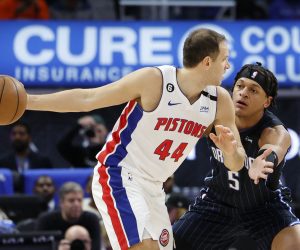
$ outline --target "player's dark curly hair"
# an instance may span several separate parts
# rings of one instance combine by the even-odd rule
[[[262,66],[261,62],[256,62],[256,64],[248,64],[244,65],[241,69],[236,75],[234,79],[234,84],[232,88],[232,91],[238,79],[244,76],[245,72],[252,72],[256,71],[260,73],[259,74],[263,76],[264,80],[264,81],[259,83],[266,93],[267,96],[269,96],[273,97],[271,103],[272,107],[276,106],[276,100],[278,89],[278,83],[277,79],[273,73],[269,70]]]

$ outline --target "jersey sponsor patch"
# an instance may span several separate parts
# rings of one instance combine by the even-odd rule
[[[167,229],[163,229],[161,234],[159,238],[159,240],[160,244],[164,247],[168,245],[170,236],[168,231]]]
[[[166,86],[167,91],[169,92],[173,92],[175,88],[173,84],[172,83],[168,83]]]
[[[209,112],[209,107],[207,106],[201,106],[200,108],[200,112],[207,112],[205,113]]]

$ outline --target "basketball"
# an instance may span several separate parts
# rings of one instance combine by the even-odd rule
[[[22,116],[25,111],[27,103],[27,94],[23,84],[14,78],[10,76],[0,75],[0,125],[7,125],[15,122]]]

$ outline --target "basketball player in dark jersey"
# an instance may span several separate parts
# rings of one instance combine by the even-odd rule
[[[233,90],[233,100],[235,108],[236,124],[239,130],[242,143],[248,156],[242,169],[238,172],[230,171],[224,165],[222,153],[210,139],[209,146],[211,150],[211,158],[212,172],[205,180],[205,188],[201,189],[201,193],[189,210],[173,227],[176,250],[207,249],[227,249],[235,240],[240,233],[245,233],[256,241],[259,250],[300,250],[300,221],[293,213],[288,203],[287,189],[280,183],[280,175],[285,162],[284,158],[290,146],[290,137],[283,124],[268,108],[274,104],[277,95],[278,83],[273,73],[263,67],[258,63],[245,65],[236,75]],[[264,173],[258,178],[251,179],[256,172],[263,170],[253,161],[259,161],[266,149],[273,150],[265,160],[273,162],[273,173]]]

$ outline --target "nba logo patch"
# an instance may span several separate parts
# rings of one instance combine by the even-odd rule
[[[163,229],[161,234],[159,238],[159,240],[160,244],[164,247],[168,245],[169,241],[169,237],[170,237],[169,233],[167,229]]]
[[[258,73],[257,71],[254,71],[251,76],[251,78],[253,78],[254,79]]]

